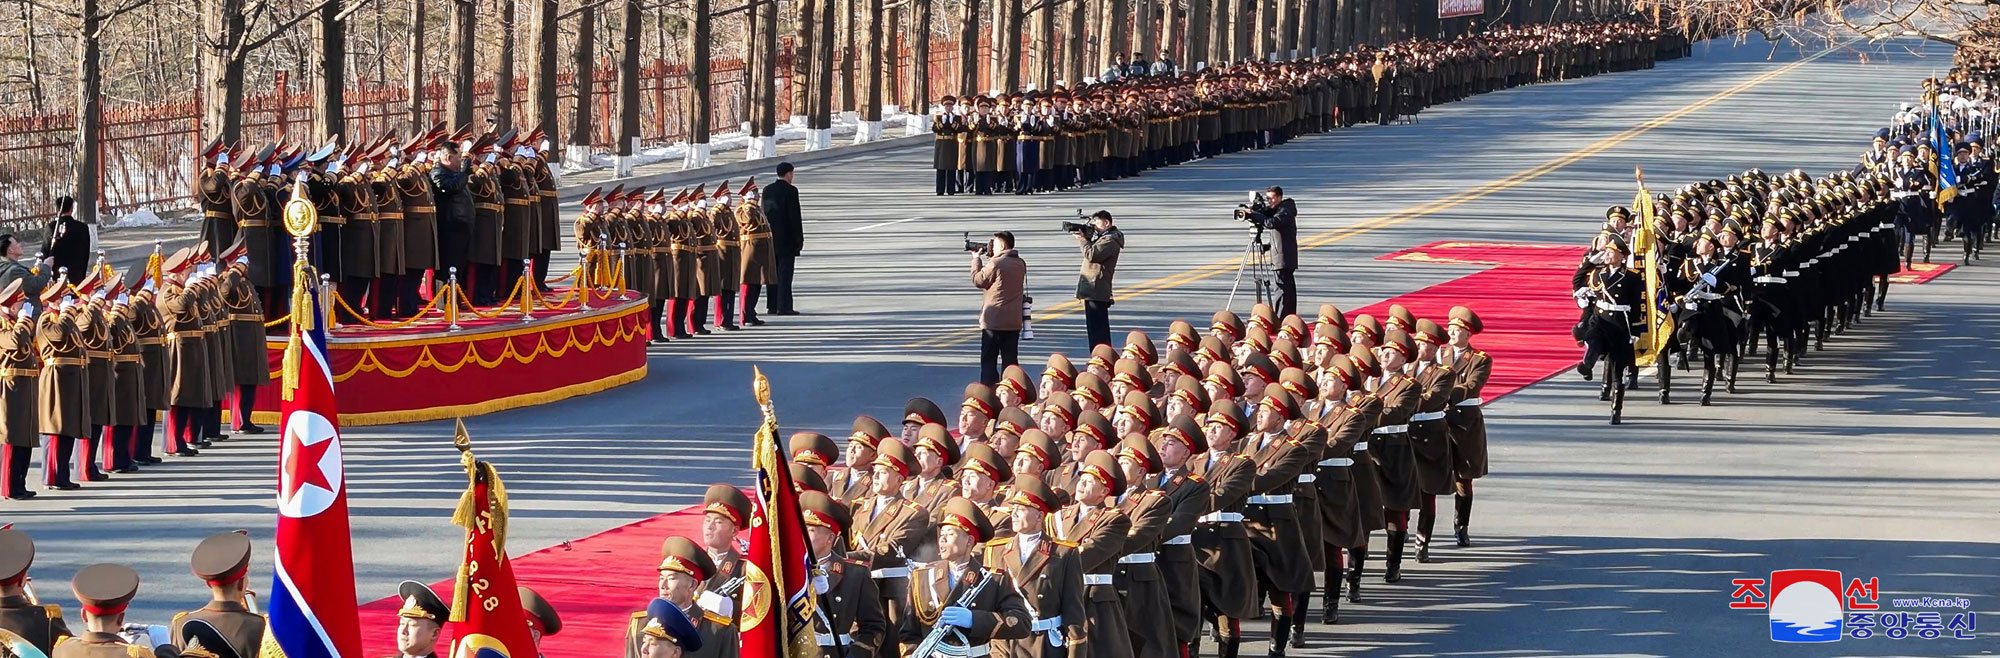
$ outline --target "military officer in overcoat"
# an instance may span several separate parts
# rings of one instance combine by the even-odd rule
[[[1446,417],[1451,432],[1455,494],[1454,534],[1458,547],[1470,546],[1469,523],[1473,500],[1473,481],[1488,474],[1486,427],[1483,418],[1481,391],[1492,374],[1492,357],[1470,344],[1471,338],[1483,330],[1483,323],[1475,312],[1464,306],[1452,308],[1447,327],[1449,346],[1440,350],[1440,357],[1454,373],[1450,407]]]
[[[30,592],[28,571],[35,557],[35,546],[32,538],[25,533],[11,529],[0,529],[0,629],[15,633],[47,654],[58,640],[71,635],[60,605],[38,603]]]
[[[987,560],[980,548],[991,539],[992,530],[984,515],[970,501],[960,498],[948,502],[937,535],[939,559],[911,569],[907,607],[911,614],[910,623],[903,625],[899,634],[903,645],[918,645],[937,628],[947,631],[946,639],[971,655],[990,653],[990,644],[997,640],[1018,640],[1030,637],[1033,618],[1017,588],[1007,586],[1008,576]]]
[[[984,564],[1004,574],[1007,586],[1018,589],[1031,619],[1026,637],[994,643],[994,654],[1003,658],[1041,658],[1052,652],[1065,652],[1087,638],[1084,576],[1076,542],[1058,539],[1049,527],[1050,515],[1058,509],[1056,493],[1035,476],[1018,476],[1006,502],[1012,534],[984,544]]]
[[[244,530],[213,534],[204,539],[194,551],[191,562],[192,573],[205,582],[211,593],[211,600],[200,609],[174,614],[168,629],[178,648],[188,648],[178,640],[184,637],[183,628],[190,621],[200,620],[220,631],[238,656],[255,656],[262,645],[266,629],[266,618],[248,608],[246,596],[250,593],[248,574],[252,550],[251,542]]]
[[[815,619],[815,636],[823,658],[876,658],[888,631],[875,583],[866,564],[840,556],[842,538],[849,530],[852,520],[850,509],[845,503],[818,492],[807,492],[800,496],[801,511],[814,558],[814,588],[826,617]]]

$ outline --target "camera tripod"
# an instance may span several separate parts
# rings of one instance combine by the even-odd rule
[[[1253,232],[1251,239],[1246,245],[1227,299],[1224,308],[1233,308],[1233,301],[1244,280],[1245,273],[1249,272],[1256,302],[1276,304],[1276,297],[1274,289],[1275,273],[1269,254],[1270,244],[1264,240],[1264,229],[1258,226]]]

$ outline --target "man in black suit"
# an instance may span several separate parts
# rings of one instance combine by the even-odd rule
[[[459,284],[464,285],[470,273],[469,260],[471,252],[474,214],[474,197],[467,187],[470,166],[456,143],[447,140],[440,151],[434,153],[438,163],[429,173],[434,201],[437,211],[437,222],[440,270],[435,275],[445,279],[453,268],[457,270]]]
[[[89,226],[73,217],[75,201],[72,197],[65,195],[56,199],[58,217],[49,224],[43,252],[57,268],[67,268],[67,279],[71,286],[83,280],[90,265],[91,237]]]
[[[1292,199],[1285,198],[1281,186],[1272,186],[1266,190],[1267,210],[1252,215],[1251,219],[1261,227],[1275,232],[1277,236],[1270,258],[1279,291],[1278,303],[1273,305],[1280,316],[1296,314],[1298,305],[1295,276],[1298,260],[1297,228],[1296,221],[1297,209]]]
[[[766,305],[768,313],[775,315],[799,315],[793,304],[793,278],[796,259],[802,250],[804,241],[801,210],[797,188],[793,185],[794,167],[788,162],[780,162],[776,168],[778,181],[765,188],[762,206],[770,225],[773,243],[776,251],[776,279],[771,285]]]

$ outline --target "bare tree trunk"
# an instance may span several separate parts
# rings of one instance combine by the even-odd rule
[[[1057,63],[1054,36],[1054,20],[1056,9],[1052,6],[1041,6],[1034,10],[1028,20],[1032,20],[1031,37],[1035,56],[1034,63],[1034,80],[1038,89],[1049,90],[1055,86]]]
[[[1024,51],[1024,43],[1022,33],[1022,0],[995,0],[996,6],[1000,6],[1005,22],[999,42],[1004,44],[1006,59],[996,86],[1006,92],[1013,92],[1022,89],[1022,74]],[[1037,87],[1044,90],[1048,87]]]
[[[965,95],[976,95],[978,91],[978,50],[979,0],[962,0],[960,23],[959,91]]]
[[[1183,39],[1185,49],[1180,60],[1188,70],[1193,70],[1198,62],[1210,62],[1210,39],[1212,32],[1212,10],[1209,0],[1186,0],[1188,7]]]
[[[742,90],[735,103],[736,115],[746,128],[754,112],[757,84],[762,70],[757,60],[761,54],[758,22],[759,14],[755,7],[742,11],[741,28],[742,39],[737,54],[742,66]]]
[[[1276,46],[1279,57],[1283,59],[1293,59],[1299,57],[1300,31],[1302,26],[1301,3],[1305,0],[1275,0],[1282,5],[1277,23],[1279,29]]]
[[[778,46],[777,33],[779,28],[777,2],[762,2],[755,10],[757,15],[755,37],[758,52],[756,84],[753,88],[754,100],[750,131],[753,136],[768,137],[775,135],[777,111],[776,81]]]
[[[345,133],[344,100],[346,61],[345,21],[338,16],[343,6],[337,2],[328,2],[318,10],[316,44],[320,52],[315,66],[320,70],[315,78],[317,98],[314,105],[313,132],[318,139],[325,140]]]
[[[227,143],[235,143],[241,140],[241,110],[244,94],[244,62],[240,51],[247,37],[242,0],[208,0],[212,3],[203,16],[208,25],[205,31],[212,39],[206,48],[205,96],[203,102],[205,131]]]
[[[1087,9],[1085,0],[1069,0],[1068,4],[1070,11],[1066,39],[1068,43],[1063,53],[1064,79],[1072,86],[1080,84],[1088,74],[1085,69],[1090,65],[1086,57],[1087,39]]]
[[[1005,23],[1004,12],[1005,0],[987,0],[986,8],[988,12],[987,25],[989,31],[987,38],[988,49],[985,72],[986,87],[1004,93],[1011,90],[999,88],[1006,56],[1004,27]]]
[[[405,83],[407,90],[406,108],[407,120],[412,131],[421,130],[426,123],[423,97],[425,85],[424,64],[428,58],[425,49],[425,17],[428,0],[410,0],[408,5],[410,30],[407,45],[405,67]]]
[[[1234,31],[1234,18],[1239,0],[1204,0],[1212,4],[1213,15],[1210,22],[1211,28],[1209,60],[1210,67],[1226,66],[1235,58],[1231,48],[1235,44]]]
[[[450,29],[451,69],[448,75],[449,94],[451,99],[452,125],[463,126],[469,125],[473,122],[474,95],[473,63],[477,44],[474,30],[475,0],[452,0],[451,25]],[[240,0],[224,0],[235,3]]]
[[[515,0],[497,0],[499,7],[499,20],[497,70],[494,82],[493,107],[487,114],[501,133],[514,128],[513,120],[514,82],[516,78],[515,60],[516,48],[516,19],[517,9]]]
[[[914,11],[910,29],[912,59],[911,70],[911,80],[908,97],[910,112],[927,112],[931,94],[930,83],[930,70],[933,0],[915,0]]]
[[[1276,51],[1276,36],[1280,29],[1276,5],[1285,0],[1251,0],[1254,7],[1256,16],[1254,41],[1252,47],[1256,49],[1256,54],[1259,61],[1270,61],[1271,57]]]
[[[888,104],[900,104],[904,94],[905,84],[903,79],[904,67],[901,55],[904,50],[903,8],[900,4],[886,9],[884,23],[881,31],[883,40],[880,46],[881,56],[883,60],[883,103]],[[903,110],[908,111],[914,105],[906,105]]]
[[[634,154],[640,131],[640,90],[639,86],[640,52],[642,45],[642,0],[621,0],[621,28],[618,81],[616,154],[620,156],[630,156]]]
[[[35,7],[25,0],[21,0],[20,7],[21,28],[24,38],[26,75],[30,94],[30,108],[36,114],[46,113],[46,96],[39,64],[40,58],[37,47],[39,39],[36,29],[38,22],[35,16]]]
[[[712,82],[713,19],[711,15],[712,0],[690,0],[693,16],[691,46],[686,63],[690,73],[688,129],[687,141],[691,144],[704,145],[710,142],[713,105]]]
[[[566,150],[564,156],[567,161],[582,163],[590,156],[593,139],[594,88],[596,59],[594,51],[597,16],[597,7],[586,6],[581,8],[578,20],[575,46],[572,55],[575,96],[573,103]],[[426,0],[412,0],[419,3]]]
[[[858,50],[857,45],[857,23],[862,17],[857,12],[857,0],[841,0],[841,18],[840,70],[841,105],[839,109],[843,112],[854,112],[857,107],[856,79]]]
[[[798,12],[794,48],[794,59],[791,83],[791,111],[794,116],[805,117],[811,114],[811,107],[816,103],[814,86],[815,70],[813,63],[817,53],[814,24],[818,19],[817,1],[830,2],[834,0],[797,0]],[[821,30],[830,34],[830,30]]]
[[[529,42],[534,45],[529,64],[528,96],[530,102],[526,121],[532,128],[547,131],[554,130],[558,120],[557,49],[558,34],[557,19],[560,9],[558,0],[531,0],[532,4]]]
[[[1102,65],[1108,68],[1115,63],[1117,58],[1131,52],[1127,19],[1131,12],[1131,6],[1128,0],[1099,0],[1105,7],[1104,20],[1100,23],[1105,55]]]
[[[101,54],[102,14],[99,10],[99,0],[79,0],[78,7],[81,18],[77,37],[76,100],[74,107],[77,148],[73,173],[74,218],[87,224],[97,224],[101,175],[102,84]]]
[[[1156,0],[1135,0],[1131,3],[1132,27],[1131,51],[1142,53],[1148,59],[1157,58],[1158,54],[1155,31],[1157,4]]]
[[[816,60],[816,92],[819,102],[812,118],[811,128],[818,130],[829,130],[831,126],[832,85],[834,57],[834,35],[831,30],[836,26],[834,0],[822,0],[819,4],[820,12],[820,22],[823,39],[819,39]]]
[[[1180,0],[1162,0],[1157,3],[1163,11],[1156,46],[1157,57],[1165,57],[1181,65],[1190,64],[1187,54],[1187,44],[1191,37],[1182,26],[1187,12],[1182,8]]]
[[[884,44],[884,0],[866,0],[867,20],[863,43],[863,56],[862,67],[865,77],[863,81],[859,119],[863,121],[878,122],[882,120],[883,108],[885,71]]]

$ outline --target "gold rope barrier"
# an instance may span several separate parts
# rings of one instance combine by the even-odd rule
[[[547,334],[557,328],[539,328],[535,348],[525,353],[515,347],[514,338],[519,334],[477,338],[472,340],[499,340],[503,343],[501,351],[490,359],[478,354],[475,342],[468,341],[463,355],[455,363],[447,364],[440,361],[430,345],[422,345],[415,361],[407,368],[397,369],[386,366],[375,354],[376,348],[365,348],[353,367],[334,376],[336,382],[344,381],[361,372],[378,372],[391,378],[406,378],[422,368],[434,368],[447,374],[454,373],[473,363],[485,369],[492,369],[505,364],[510,359],[525,365],[540,357],[561,358],[572,349],[585,354],[600,346],[612,346],[639,336],[649,330],[643,322],[632,322],[629,328],[623,324],[631,313],[591,321],[593,335],[578,341],[580,330],[572,327],[560,346],[551,346]],[[607,332],[604,322],[621,323]]]

